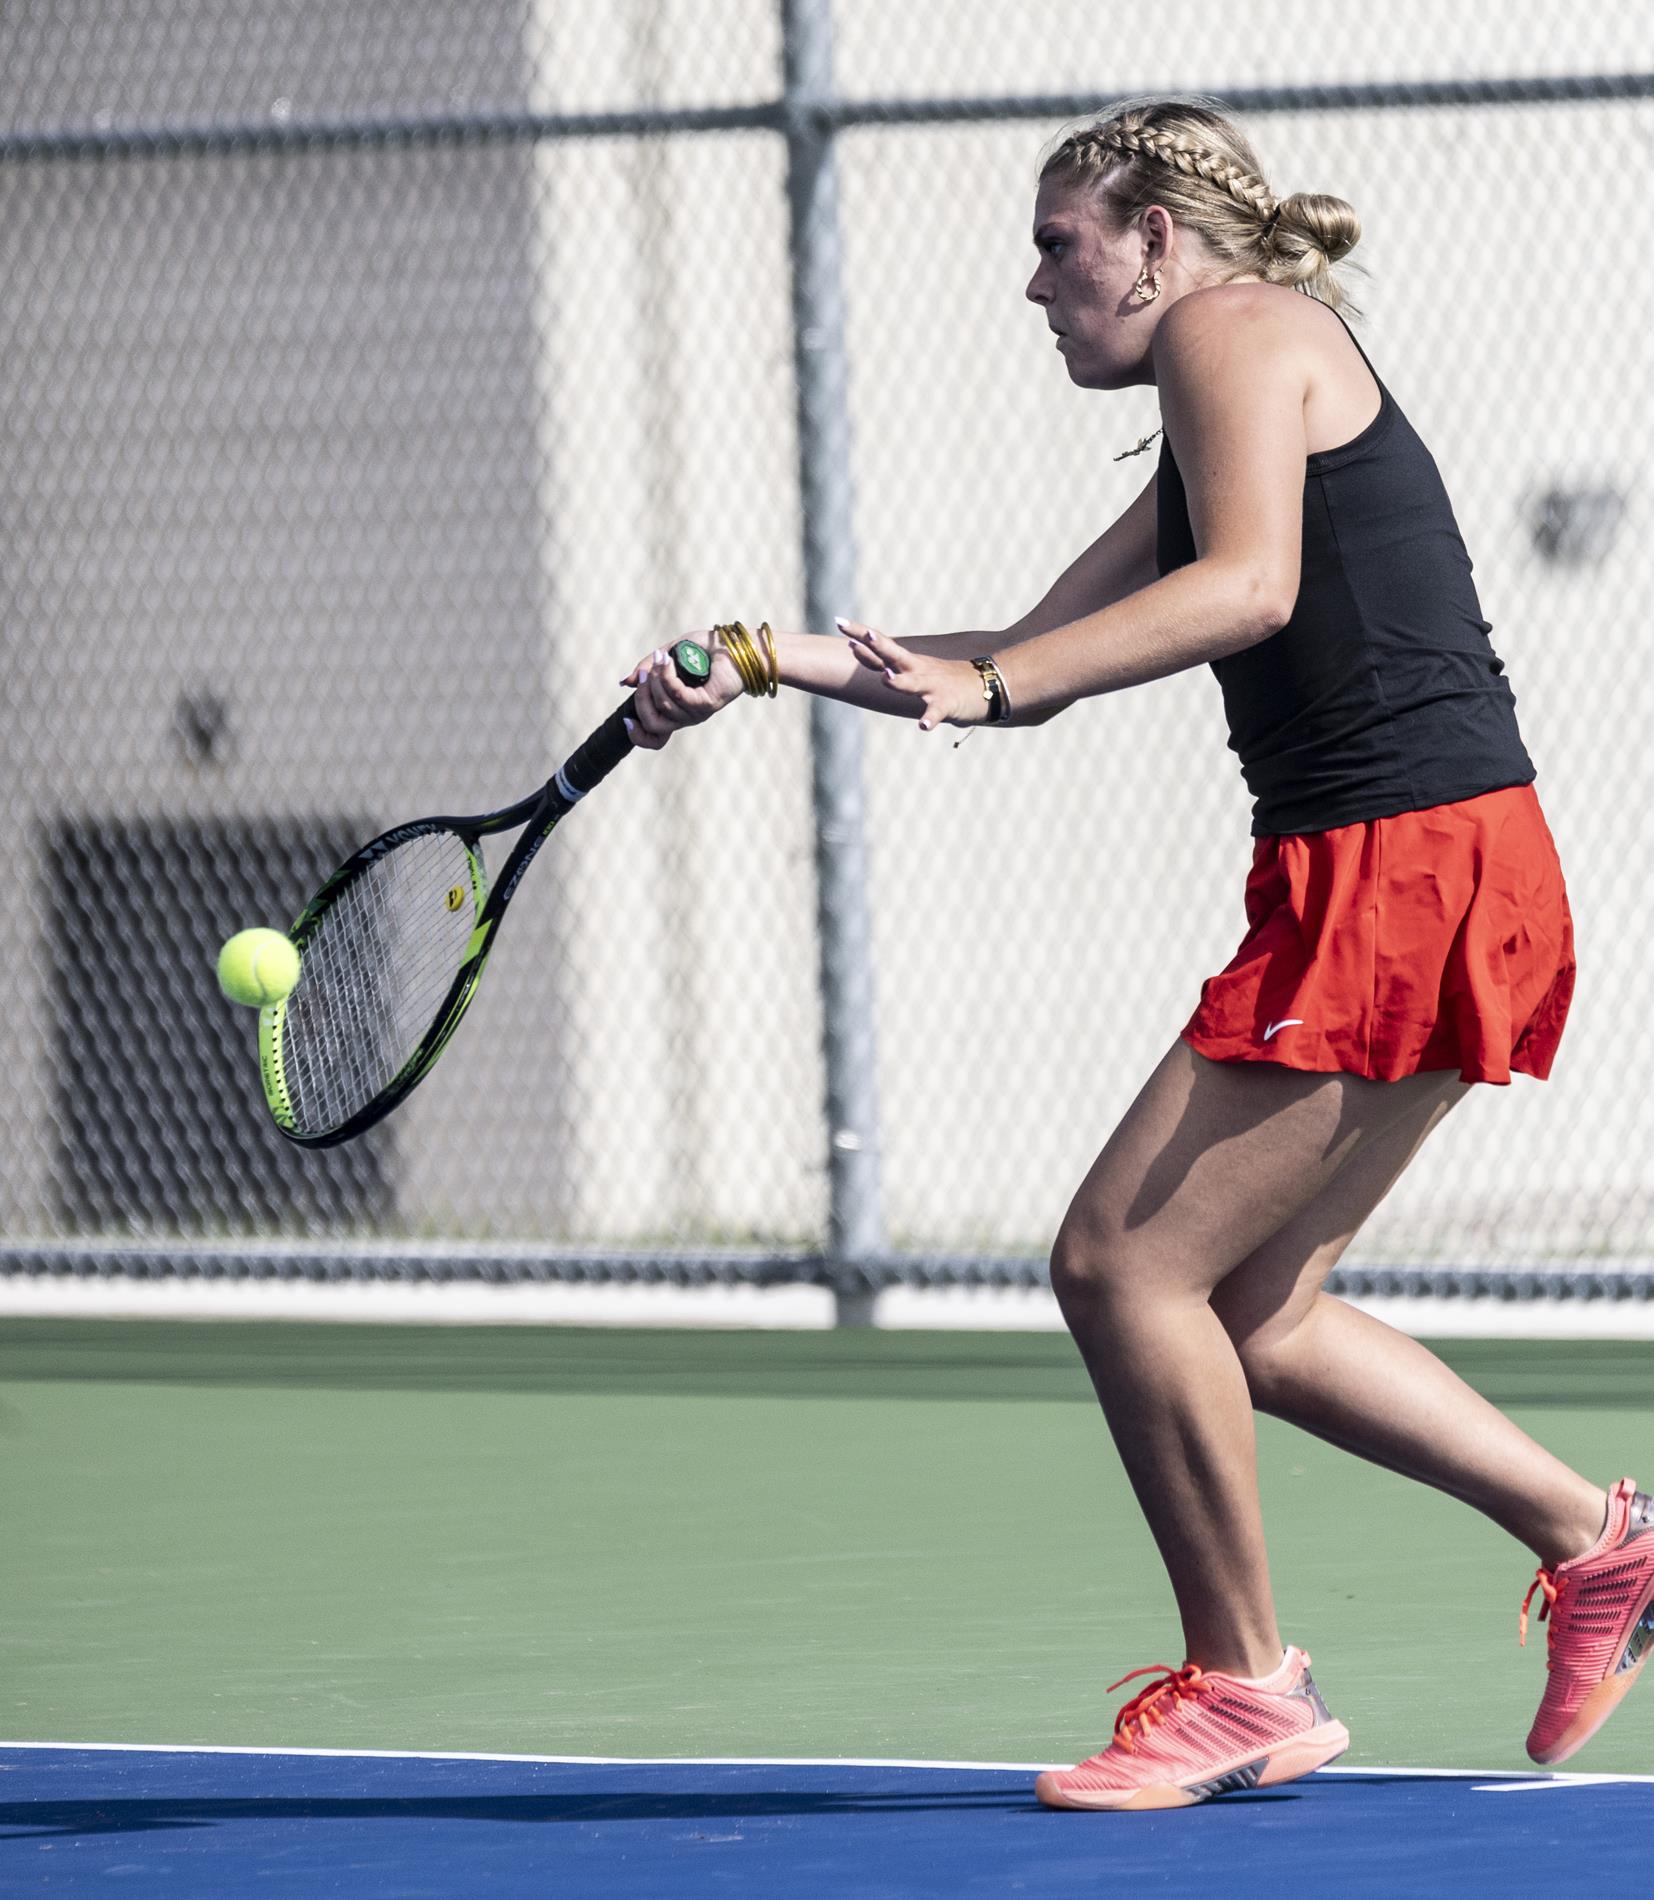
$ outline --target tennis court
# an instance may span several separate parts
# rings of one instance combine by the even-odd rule
[[[1647,1837],[1653,1761],[1654,1714],[1636,1699],[1564,1776],[1535,1778],[1521,1746],[1543,1671],[1543,1643],[1516,1648],[1516,1610],[1531,1567],[1520,1549],[1461,1508],[1264,1419],[1260,1455],[1284,1625],[1353,1735],[1349,1757],[1310,1784],[1222,1801],[1192,1817],[1047,1815],[1031,1799],[1033,1767],[1081,1758],[1104,1740],[1116,1702],[1104,1685],[1176,1640],[1169,1592],[1068,1340],[1040,1334],[755,1333],[15,1321],[0,1348],[5,1437],[2,1567],[11,1657],[0,1705],[5,1749],[4,1857],[19,1886],[127,1870],[178,1891],[312,1891],[352,1869],[357,1893],[441,1892],[486,1876],[497,1890],[787,1892],[1077,1891],[1104,1873],[1185,1891],[1225,1867],[1242,1893],[1277,1883],[1276,1851],[1341,1892],[1514,1891],[1588,1836],[1597,1855]],[[1465,1375],[1581,1468],[1607,1476],[1648,1456],[1646,1345],[1450,1342],[1441,1348]]]

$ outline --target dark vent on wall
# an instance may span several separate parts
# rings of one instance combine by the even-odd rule
[[[278,1134],[265,1107],[258,1073],[256,1012],[230,1005],[216,988],[216,951],[225,937],[248,924],[287,925],[319,881],[374,829],[357,817],[280,820],[62,820],[46,836],[52,1060],[56,1140],[53,1187],[60,1220],[78,1230],[202,1233],[339,1228],[394,1215],[394,1132],[386,1127],[336,1151],[300,1151]]]

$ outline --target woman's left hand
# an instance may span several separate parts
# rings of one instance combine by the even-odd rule
[[[919,730],[928,731],[940,725],[969,726],[986,723],[989,709],[980,674],[972,663],[911,652],[889,636],[861,624],[840,619],[838,623],[859,663],[881,676],[888,687],[920,702]]]

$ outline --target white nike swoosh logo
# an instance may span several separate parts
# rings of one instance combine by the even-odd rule
[[[1266,1030],[1263,1040],[1267,1041],[1271,1039],[1277,1031],[1285,1027],[1295,1025],[1302,1026],[1304,1019],[1284,1019],[1271,1025]]]

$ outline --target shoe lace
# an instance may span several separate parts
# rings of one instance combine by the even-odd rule
[[[1193,1700],[1208,1688],[1202,1670],[1196,1665],[1187,1663],[1177,1670],[1163,1664],[1150,1665],[1130,1672],[1109,1687],[1109,1693],[1139,1676],[1155,1675],[1157,1679],[1127,1702],[1117,1713],[1114,1726],[1114,1741],[1128,1752],[1135,1752],[1137,1738],[1146,1738],[1151,1728],[1171,1714],[1186,1700]]]
[[[1562,1586],[1553,1572],[1541,1565],[1523,1600],[1519,1617],[1519,1644],[1525,1647],[1529,1618],[1529,1607],[1535,1594],[1543,1593],[1538,1616],[1540,1622],[1546,1621],[1562,1596]],[[1557,1634],[1557,1619],[1552,1619],[1547,1634],[1547,1663],[1554,1651]]]

